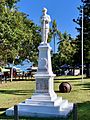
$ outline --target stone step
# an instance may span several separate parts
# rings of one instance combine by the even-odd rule
[[[30,98],[33,100],[42,100],[40,101],[47,100],[54,101],[57,97],[58,96],[54,93],[51,93],[51,96],[50,93],[44,93],[42,94],[35,94]]]
[[[65,110],[63,109],[67,108],[68,104],[68,100],[63,100],[58,98],[55,102],[53,101],[32,101],[29,99],[26,100],[24,104],[31,106],[29,105],[34,106],[40,106],[44,107],[48,106],[49,107],[58,107],[60,111],[61,110]],[[21,102],[21,104],[22,104],[22,103]]]
[[[58,107],[53,107],[55,108],[50,107],[52,108],[46,107],[48,108],[42,108],[41,106],[41,110],[39,106],[39,108],[37,107],[32,108],[32,106],[28,106],[24,104],[25,105],[21,104],[23,105],[19,105],[19,111],[18,112],[19,116],[23,116],[26,117],[24,116],[28,117],[26,116],[39,117],[63,117],[63,118],[67,117],[67,116],[71,111],[73,109],[73,105],[72,107],[70,106],[68,106],[68,109],[65,109],[60,111],[59,112]],[[13,108],[14,107],[10,108],[7,110],[6,111],[6,115],[11,116],[15,115],[14,114],[14,109]]]
[[[35,105],[46,106],[50,105],[48,106],[53,106],[54,104],[54,102],[49,100],[37,100],[33,99],[35,100],[31,99],[26,99],[25,102],[26,104]]]
[[[46,94],[44,95],[41,94],[37,95],[33,95],[31,98],[31,99],[36,100],[51,100],[51,99],[50,95]]]
[[[68,107],[68,100],[62,100],[62,102],[60,104],[60,109],[59,110],[61,111]]]
[[[48,106],[45,104],[46,105],[42,104],[42,105],[37,104],[39,105],[35,104],[19,104],[19,109],[26,111],[27,110],[33,113],[37,113],[35,112],[40,113],[49,114],[47,113],[51,114],[55,114],[53,113],[57,114],[61,114],[62,111],[62,115],[63,114],[67,113],[71,111],[73,107],[73,104],[68,103],[67,100],[63,100],[60,104],[59,106],[50,106],[52,105]]]
[[[68,103],[67,100],[62,100],[62,101],[59,106],[51,106],[41,105],[37,105],[33,104],[35,105],[31,104],[21,103],[18,104],[19,116],[34,116],[39,117],[37,116],[42,117],[44,116],[45,117],[51,117],[49,116],[54,117],[61,117],[59,116],[63,117],[62,116],[64,117],[68,115],[73,108],[73,103]],[[8,108],[10,109],[6,110],[6,115],[11,116],[14,114],[14,109],[12,108]]]
[[[62,97],[58,97],[54,102],[54,106],[60,106],[60,104],[62,101]]]
[[[36,108],[36,111],[35,111],[28,109],[26,114],[26,110],[23,110],[23,108],[20,112],[19,110],[19,113],[22,117],[24,115],[25,116],[29,115],[33,117],[33,116],[36,117],[51,117],[49,118],[53,117],[57,117],[66,118],[68,114],[69,115],[72,110],[73,110],[73,106],[72,109],[70,105],[70,109],[68,106],[68,109],[65,109],[60,111],[59,112],[58,107],[54,107],[53,109],[53,106],[50,110],[50,107],[47,107],[45,111],[45,108],[41,108],[41,109]],[[35,110],[35,109],[34,108],[34,110]]]
[[[73,103],[68,103],[68,105],[66,107],[62,108],[62,111],[72,110],[73,106]]]
[[[45,99],[44,100],[38,99],[26,99],[25,102],[27,104],[31,104],[40,105],[53,106],[59,106],[62,101],[62,97],[58,97],[55,101],[53,101]]]

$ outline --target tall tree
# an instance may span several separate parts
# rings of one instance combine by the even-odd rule
[[[82,15],[81,17],[82,13],[82,7],[83,9],[83,43],[84,47],[83,45],[84,49],[83,48],[84,55],[84,59],[83,57],[84,61],[84,64],[87,64],[88,67],[90,63],[90,0],[81,0],[82,2],[82,4],[79,8],[78,6],[79,13],[80,11],[79,17],[75,20],[76,19],[72,20],[77,23],[79,26],[80,27],[76,28],[79,33],[79,35],[77,37],[77,48],[76,57],[79,58],[77,62],[77,63],[81,64],[81,42],[82,28]],[[90,74],[88,70],[87,71],[87,77],[90,77]]]
[[[62,33],[59,31],[58,32],[59,41],[58,44],[58,52],[55,54],[53,54],[52,59],[52,67],[55,74],[60,75],[60,66],[64,64],[74,65],[74,59],[73,58],[76,51],[76,48],[75,41],[71,36],[71,35],[66,32]]]
[[[11,8],[10,9],[14,7],[15,7],[17,2],[21,0],[5,0],[6,2],[7,7]]]
[[[52,32],[54,44],[54,54],[56,51],[55,52],[56,49],[56,38],[58,29],[57,31],[57,25],[56,20],[53,20],[52,25]]]
[[[11,8],[9,5],[8,1],[4,0],[1,0],[0,7],[0,61],[4,61],[4,64],[8,62],[8,59],[10,62],[10,59],[14,60],[16,56],[16,55],[20,55],[21,60],[22,59],[25,59],[25,57],[29,56],[30,60],[37,62],[37,49],[40,42],[41,41],[40,28],[36,25],[29,19],[28,19],[26,14],[19,12],[15,7],[14,9],[13,4]],[[19,1],[17,0],[12,0],[12,1],[14,5],[15,1]],[[13,8],[12,10],[10,9]]]

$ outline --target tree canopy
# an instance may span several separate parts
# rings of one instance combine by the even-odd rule
[[[1,0],[0,3],[0,59],[1,63],[0,64],[2,63],[4,64],[11,60],[11,61],[15,60],[15,58],[18,54],[22,60],[23,59],[28,56],[29,56],[30,60],[36,63],[37,63],[37,57],[38,51],[37,49],[40,42],[41,41],[40,28],[39,26],[35,25],[35,23],[29,19],[25,13],[19,12],[15,5],[20,0]]]
[[[80,26],[76,28],[79,34],[78,33],[77,40],[77,51],[75,55],[76,58],[78,58],[78,62],[76,59],[76,63],[82,64],[81,63],[82,60],[81,57],[82,59],[81,55],[82,53],[81,52],[82,46],[81,48],[82,44],[82,34],[83,34],[83,52],[84,56],[83,54],[84,65],[85,64],[87,69],[86,72],[86,76],[89,77],[90,77],[90,69],[89,71],[90,67],[90,0],[81,0],[82,2],[82,6],[81,4],[78,8],[79,12],[80,13],[78,18],[75,20],[74,18],[74,22],[75,22]],[[83,27],[82,24],[82,11],[83,13]],[[83,33],[82,33],[82,29],[83,29]]]
[[[71,35],[66,32],[65,31],[62,35],[60,32],[59,37],[60,41],[57,43],[59,44],[58,48],[58,52],[60,59],[61,64],[68,64],[72,65],[74,61],[73,62],[73,57],[76,51],[76,45],[74,43],[75,40],[71,37]]]
[[[78,57],[79,58],[77,62],[79,62],[81,65],[81,47],[82,49],[81,45],[82,39],[81,41],[82,37],[81,39],[82,35],[82,8],[83,10],[83,40],[84,44],[83,42],[84,47],[83,52],[84,50],[84,64],[89,63],[90,63],[90,0],[81,0],[82,2],[82,4],[79,8],[78,6],[79,13],[80,13],[78,18],[75,20],[74,18],[74,22],[75,22],[80,26],[76,28],[79,34],[78,33],[77,40],[77,48],[76,57]]]

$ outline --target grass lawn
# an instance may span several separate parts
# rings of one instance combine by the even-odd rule
[[[65,99],[68,99],[69,102],[78,103],[78,120],[90,120],[90,79],[84,79],[82,83],[80,77],[80,76],[73,77],[71,76],[62,76],[64,77],[60,76],[62,77],[56,77],[54,81],[55,91],[58,95],[58,96],[62,96],[64,100]],[[30,98],[33,92],[34,92],[35,86],[35,82],[32,78],[31,80],[16,81],[4,83],[0,84],[0,120],[10,120],[14,118],[10,117],[6,117],[4,113],[6,109],[18,103],[23,101],[27,98]],[[60,93],[59,90],[59,84],[63,81],[67,81],[72,85],[72,89],[70,93]],[[41,120],[43,119],[41,118],[20,118],[20,120]],[[68,119],[69,120],[73,120],[72,117],[72,113]],[[57,120],[54,118],[55,119],[50,119],[44,118],[43,120]],[[57,119],[60,120],[62,119]]]

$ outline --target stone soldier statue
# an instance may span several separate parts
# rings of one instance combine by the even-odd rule
[[[47,13],[47,9],[45,7],[42,12],[43,12],[43,14],[41,18],[42,28],[42,43],[47,43],[48,36],[49,30],[49,24],[51,21],[51,20],[50,16],[45,13]]]

